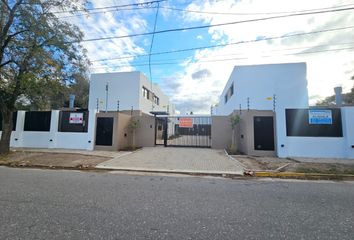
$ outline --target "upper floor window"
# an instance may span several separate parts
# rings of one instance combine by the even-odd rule
[[[224,100],[226,104],[227,102],[231,97],[234,93],[234,84],[232,84],[226,93],[224,97]]]
[[[156,96],[154,96],[153,99],[155,104],[159,105],[159,98]]]
[[[142,94],[144,98],[149,99],[150,92],[147,88],[143,87],[142,90]]]

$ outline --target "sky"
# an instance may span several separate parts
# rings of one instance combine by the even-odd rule
[[[334,93],[333,88],[342,85],[344,93],[350,91],[354,84],[350,77],[354,75],[354,10],[332,12],[278,18],[196,29],[154,34],[152,49],[151,44],[153,35],[134,36],[104,40],[86,41],[82,43],[86,49],[91,62],[90,73],[133,71],[141,71],[150,79],[159,85],[163,92],[167,94],[180,113],[209,113],[211,105],[217,104],[221,93],[234,67],[238,65],[247,65],[292,62],[306,62],[309,98],[311,106],[321,99]],[[354,7],[354,1],[342,0],[266,0],[211,0],[168,0],[158,3],[142,4],[153,0],[90,0],[89,8],[97,8],[126,5],[140,3],[140,5],[94,10],[87,13],[77,12],[72,15],[67,13],[59,14],[60,18],[71,23],[78,25],[85,35],[84,40],[108,37],[116,37],[153,32],[156,19],[156,31],[212,25],[278,16],[304,12],[304,10],[321,11]],[[343,29],[309,34],[300,34],[338,28]],[[151,76],[149,70],[148,59],[151,47]],[[183,51],[191,48],[195,50]],[[208,46],[214,47],[202,48]]]

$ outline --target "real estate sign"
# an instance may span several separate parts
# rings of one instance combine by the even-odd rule
[[[318,110],[310,109],[309,112],[309,124],[332,124],[332,111],[330,110]]]
[[[179,121],[179,127],[182,128],[193,128],[193,118],[180,118]]]
[[[71,124],[82,124],[83,122],[83,113],[70,113],[69,122]]]

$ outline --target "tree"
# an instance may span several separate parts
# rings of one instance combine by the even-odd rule
[[[230,147],[229,150],[232,153],[236,153],[237,150],[235,141],[236,135],[236,127],[239,123],[241,119],[239,115],[233,115],[230,117],[230,121],[232,130],[232,142]]]
[[[346,93],[342,94],[342,99],[343,103],[349,105],[353,105],[354,103],[354,86],[349,93]],[[331,95],[333,96],[326,97],[326,98],[322,100],[317,102],[316,105],[319,106],[335,106],[335,95]],[[353,77],[352,75],[351,80],[354,80],[354,76]]]
[[[139,127],[140,124],[138,119],[137,119],[133,117],[132,117],[129,122],[128,127],[129,131],[130,130],[132,134],[132,143],[131,147],[133,151],[134,150],[136,149],[135,142],[135,137],[136,131]]]
[[[71,84],[68,89],[69,93],[70,94],[74,94],[75,96],[75,106],[81,108],[88,108],[89,92],[89,85],[88,78],[87,76],[79,75],[75,77],[75,83]],[[68,99],[68,98],[69,97],[65,98]]]
[[[3,119],[2,125],[3,129],[0,144],[0,153],[5,153],[9,151],[10,139],[12,128],[12,112],[16,110],[16,103],[21,99],[26,99],[31,100],[35,95],[39,99],[63,84],[74,83],[78,76],[85,76],[87,70],[88,62],[85,51],[79,42],[83,39],[83,35],[79,28],[69,23],[59,20],[54,13],[56,11],[72,11],[84,7],[85,3],[78,0],[48,0],[44,1],[32,0],[19,0],[13,1],[1,0],[0,7],[0,25],[0,106]],[[45,100],[42,99],[42,103],[47,104]]]

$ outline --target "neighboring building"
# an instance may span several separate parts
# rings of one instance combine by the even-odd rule
[[[101,111],[117,111],[118,107],[118,100],[119,102],[119,110],[139,110],[148,115],[151,111],[157,112],[155,111],[167,112],[174,115],[174,105],[169,102],[169,98],[162,92],[157,84],[153,83],[142,73],[137,71],[135,72],[100,73],[91,75],[90,83],[89,104],[89,109],[93,109]]]
[[[269,64],[261,65],[235,66],[229,79],[220,97],[218,106],[215,109],[215,115],[228,115],[235,110],[255,109],[256,110],[273,110],[274,104],[274,99],[277,108],[308,108],[308,97],[306,73],[306,63],[285,63],[283,64]]]
[[[219,104],[213,114],[230,118],[230,114],[239,115],[240,119],[237,127],[235,140],[238,150],[246,154],[285,157],[339,158],[354,158],[354,129],[349,122],[354,115],[354,107],[309,107],[306,74],[306,63],[287,63],[283,64],[274,64],[243,66],[236,65],[221,95]]]

